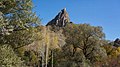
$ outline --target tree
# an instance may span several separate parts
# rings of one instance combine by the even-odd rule
[[[33,5],[32,4],[32,0],[0,0],[0,44],[1,44],[0,46],[2,46],[2,44],[5,44],[5,46],[9,46],[8,45],[12,47],[9,49],[13,49],[13,52],[14,50],[16,56],[17,56],[18,55],[17,50],[17,49],[30,44],[31,43],[36,40],[38,40],[40,39],[35,37],[38,37],[38,32],[41,30],[36,26],[39,26],[40,20],[39,22],[39,18],[35,15],[36,14],[32,12]],[[31,54],[30,56],[34,57],[35,60],[35,57],[34,53],[29,53]],[[5,47],[0,47],[0,49],[2,49]],[[16,58],[16,57],[14,58],[14,56],[11,58],[17,59]],[[17,66],[17,62],[16,61],[16,65],[15,67]],[[10,60],[12,62],[9,58],[8,61]]]
[[[0,67],[25,67],[23,63],[24,62],[20,60],[22,59],[16,55],[11,47],[6,45],[2,45],[1,47],[0,45]]]
[[[46,27],[44,27],[43,32],[44,30],[43,34],[43,38],[45,39],[43,39],[45,47],[44,46],[45,50],[44,49],[45,53],[46,56],[45,57],[45,62],[46,66],[45,64],[46,67],[48,66],[48,62],[51,62],[51,66],[53,67],[53,62],[54,58],[53,60],[54,52],[55,49],[60,49],[65,43],[65,38],[62,33],[62,31],[59,31],[55,32],[50,30],[49,27],[44,28]],[[51,61],[47,59],[50,58],[48,56],[49,56],[51,57]]]
[[[87,60],[90,60],[91,63],[98,61],[100,61],[104,59],[106,57],[107,57],[106,53],[104,49],[104,48],[101,47],[102,43],[102,40],[104,40],[104,33],[102,31],[102,27],[98,26],[99,27],[91,26],[88,24],[67,24],[69,25],[65,27],[63,32],[64,34],[67,38],[66,37],[66,42],[68,46],[70,45],[74,46],[73,47],[72,53],[74,54],[70,55],[74,57],[74,55],[76,52],[78,48],[82,50],[84,55]]]
[[[56,49],[60,50],[65,44],[65,39],[64,34],[63,36],[61,29],[60,31],[56,31],[55,33],[55,31],[51,31],[48,27],[43,27],[39,28],[41,29],[37,34],[36,32],[37,35],[36,36],[37,40],[36,40],[32,43],[28,45],[25,45],[24,47],[26,52],[27,51],[32,51],[36,52],[38,57],[37,57],[39,61],[37,62],[41,64],[37,64],[39,65],[43,66],[41,67],[48,66],[55,66],[54,63],[55,65],[54,61],[56,60],[54,60],[56,56],[55,57],[56,51]],[[22,53],[21,51],[20,55]]]
[[[1,21],[0,29],[3,30],[0,32],[5,33],[6,31],[9,32],[12,28],[13,31],[17,31],[23,29],[31,27],[31,24],[38,23],[39,23],[39,19],[38,18],[35,14],[36,13],[32,13],[32,1],[30,0],[0,0],[1,7],[0,8],[1,8],[0,12],[2,19],[1,18],[2,23]]]
[[[56,59],[55,61],[56,55],[55,57],[56,51],[57,50],[61,50],[62,48],[65,44],[65,39],[66,39],[62,33],[62,30],[58,30],[60,31],[52,32],[51,35],[51,39],[50,43],[51,41],[50,47],[51,55],[50,56],[50,60],[52,61],[48,61],[52,63],[48,64],[52,66],[50,67],[54,67],[56,63],[55,64]]]
[[[15,47],[15,48],[29,44],[33,42],[34,41],[35,29],[36,27],[34,26],[38,26],[40,22],[39,23],[39,18],[35,15],[36,14],[32,12],[33,4],[32,6],[32,1],[30,0],[0,0],[0,6],[1,4],[0,11],[0,15],[1,19],[0,30],[1,34],[0,39],[1,44],[13,44],[11,45]]]

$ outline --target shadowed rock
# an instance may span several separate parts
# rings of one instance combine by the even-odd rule
[[[114,42],[114,46],[116,47],[120,47],[120,39],[118,37]]]

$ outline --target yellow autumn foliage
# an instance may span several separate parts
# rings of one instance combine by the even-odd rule
[[[117,58],[120,54],[120,47],[116,47],[118,48],[112,48],[112,50],[109,56],[109,57],[113,58]]]

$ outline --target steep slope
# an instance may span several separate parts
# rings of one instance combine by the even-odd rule
[[[49,22],[48,23],[46,26],[50,25],[53,26],[54,26],[54,25],[59,27],[63,27],[68,23],[70,22],[69,16],[66,10],[66,8],[65,8],[60,11],[62,12],[59,12],[57,16]]]

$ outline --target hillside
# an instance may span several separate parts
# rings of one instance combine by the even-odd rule
[[[40,20],[36,14],[32,10],[32,0],[0,0],[0,23],[1,21],[0,28],[0,67],[120,67],[120,39],[118,38],[114,41],[110,41],[105,39],[105,33],[103,32],[103,28],[100,26],[93,26],[90,24],[85,23],[81,24],[76,24],[70,20],[69,13],[68,13],[66,8],[62,9],[54,18],[49,21],[48,22],[46,26],[44,26],[40,25]]]

